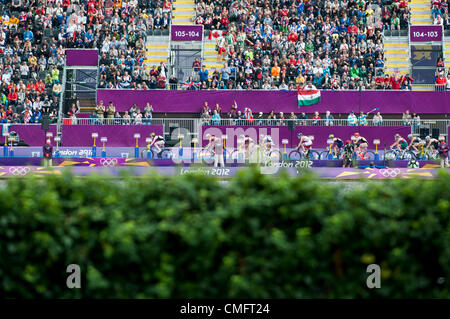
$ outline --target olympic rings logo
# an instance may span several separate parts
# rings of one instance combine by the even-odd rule
[[[118,164],[118,160],[115,158],[104,158],[100,159],[100,164],[103,166],[109,167],[113,167],[117,165]]]
[[[28,167],[10,167],[8,172],[14,176],[25,176],[30,172],[30,168]]]
[[[380,170],[380,174],[385,177],[393,177],[391,178],[398,176],[400,174],[400,170],[398,168],[392,169],[390,168],[386,168],[388,169],[382,169]]]

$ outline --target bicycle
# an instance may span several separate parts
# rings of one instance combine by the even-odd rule
[[[339,148],[335,155],[335,153],[333,149],[331,151],[331,156],[332,154],[333,159],[342,159],[343,155],[342,153],[342,149],[340,148]],[[330,152],[328,149],[327,151],[320,152],[320,159],[323,160],[328,160],[328,159]]]
[[[293,149],[289,154],[289,159],[293,161],[304,160],[308,159],[309,160],[318,160],[320,159],[320,155],[318,152],[311,149],[308,149],[305,151],[298,149]]]
[[[355,160],[374,160],[375,158],[375,153],[371,151],[363,150],[356,149],[353,156]]]
[[[204,164],[213,164],[215,160],[214,158],[215,156],[215,152],[210,148],[202,148],[198,153],[198,158],[201,159]],[[226,158],[227,158],[231,155],[230,154],[225,148],[224,150]]]
[[[396,149],[392,149],[385,152],[384,157],[385,160],[406,160],[417,159],[417,156],[411,151],[406,149],[399,151],[401,150]]]
[[[173,158],[173,154],[171,149],[163,147],[159,152],[157,151],[156,147],[152,146],[151,149],[152,154],[152,158],[167,159],[169,159]]]
[[[440,156],[438,151],[434,149],[426,149],[424,152],[424,154],[427,160],[436,160],[440,159]]]

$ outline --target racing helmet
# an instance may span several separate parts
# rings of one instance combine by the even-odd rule
[[[155,135],[155,133],[153,132],[149,135],[152,137],[156,136]]]
[[[334,134],[330,134],[328,137],[329,139],[333,139],[334,138]]]
[[[358,132],[354,133],[355,138],[356,137],[359,137],[360,136]]]
[[[428,140],[432,139],[431,138],[428,134],[425,139]]]
[[[302,133],[298,133],[297,136],[299,138],[300,138],[304,135]]]

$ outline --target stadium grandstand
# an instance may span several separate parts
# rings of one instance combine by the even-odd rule
[[[346,141],[365,130],[370,153],[362,159],[375,159],[379,146],[382,160],[398,133],[410,144],[412,136],[426,141],[419,154],[400,154],[395,159],[428,158],[428,149],[433,145],[436,159],[438,145],[430,144],[429,139],[437,140],[448,135],[448,83],[447,1],[357,1],[353,0],[299,1],[221,1],[186,0],[168,1],[124,0],[15,0],[0,2],[2,27],[0,41],[2,78],[1,117],[6,148],[10,131],[17,142],[37,148],[47,139],[42,134],[50,132],[60,147],[91,147],[93,136],[108,128],[107,147],[139,148],[136,153],[122,150],[111,154],[135,157],[155,156],[146,147],[156,142],[148,140],[151,132],[161,137],[168,148],[183,147],[192,158],[195,139],[199,148],[212,144],[203,131],[212,128],[255,128],[258,133],[251,141],[260,146],[260,131],[264,126],[285,130],[274,144],[280,154],[284,146],[284,152],[298,151],[299,133],[310,129],[309,136],[316,136],[313,147],[317,149],[316,161],[327,158],[328,138],[340,129],[347,129],[339,139]],[[237,138],[229,147],[239,149]],[[173,150],[164,154],[172,158],[177,152]],[[436,17],[442,17],[442,23],[436,23]],[[133,136],[143,130],[140,139]]]
[[[446,0],[0,0],[0,126],[0,296],[6,299],[39,298],[101,298],[178,299],[176,305],[157,318],[213,317],[214,306],[205,306],[217,297],[216,310],[247,318],[254,303],[227,304],[218,309],[225,298],[264,298],[269,319],[298,317],[300,305],[293,316],[280,316],[269,298],[450,298],[450,190],[448,145],[450,134],[450,19]],[[180,306],[180,298],[197,299]],[[334,307],[315,307],[315,313]],[[198,298],[210,298],[201,307]]]

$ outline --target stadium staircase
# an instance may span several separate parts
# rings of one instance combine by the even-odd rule
[[[385,37],[384,41],[385,57],[385,74],[392,75],[397,68],[399,75],[406,75],[409,71],[409,45],[407,37]]]
[[[448,68],[450,65],[450,38],[446,37],[444,37],[443,46],[444,61],[444,65]]]
[[[410,21],[412,25],[429,25],[433,24],[433,20],[431,16],[431,6],[430,1],[426,0],[410,0],[409,4],[411,11],[411,16]],[[434,87],[429,85],[423,85],[413,84],[411,88],[415,91],[430,91],[434,90]],[[447,50],[444,46],[444,54]]]
[[[146,43],[146,58],[144,62],[146,68],[151,69],[153,65],[159,66],[160,62],[164,62],[167,63],[168,57],[169,51],[168,53],[169,47],[169,36],[148,36]]]
[[[83,97],[78,97],[77,100],[79,103],[80,109],[80,113],[92,113],[94,110],[95,112],[96,102],[95,98]]]
[[[410,21],[412,25],[429,25],[433,24],[432,18],[431,15],[431,5],[429,0],[410,0],[409,4],[411,11],[411,16]]]
[[[203,56],[204,58],[203,63],[206,67],[209,72],[209,76],[213,75],[214,69],[216,69],[220,70],[223,66],[223,62],[219,62],[217,58],[218,57],[218,53],[216,50],[216,41],[214,40],[210,40],[206,37],[204,41],[204,46],[203,50],[204,50]]]
[[[193,24],[195,17],[195,1],[193,0],[177,0],[174,4],[173,19],[172,23],[175,24]]]

